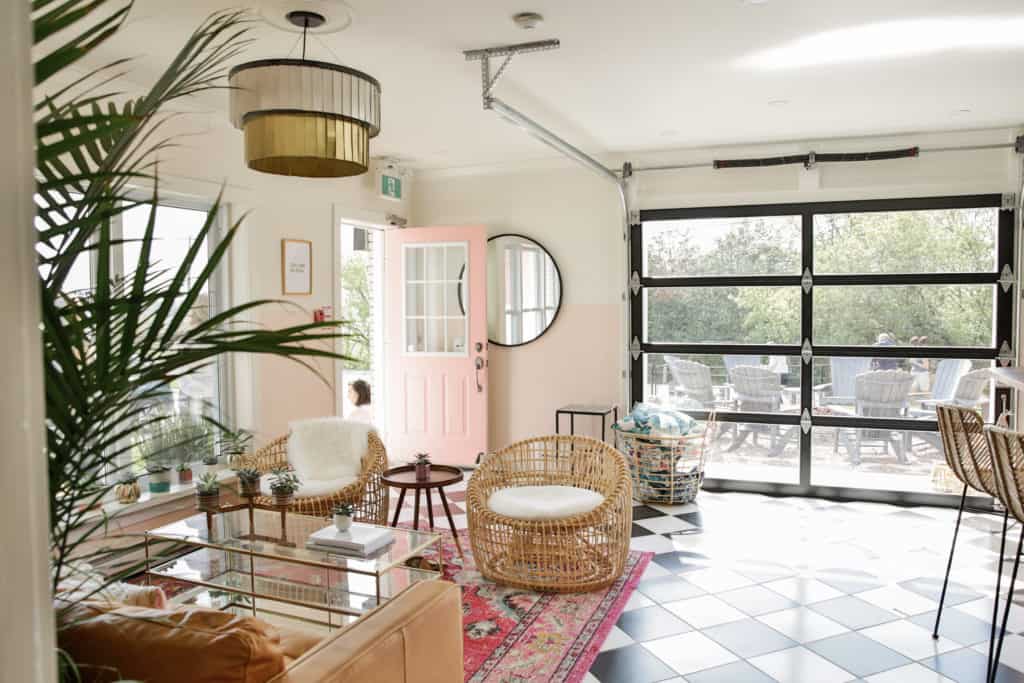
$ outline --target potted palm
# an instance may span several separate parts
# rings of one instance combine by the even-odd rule
[[[232,464],[241,456],[248,452],[254,435],[246,429],[240,428],[235,430],[229,430],[222,432],[219,442],[219,450],[228,465]]]
[[[216,473],[207,473],[202,475],[196,483],[196,489],[198,506],[202,509],[207,509],[216,508],[219,502],[220,486]]]
[[[240,484],[240,494],[245,497],[253,497],[260,495],[260,489],[261,475],[260,471],[254,468],[242,468],[234,470]]]
[[[354,506],[348,503],[341,503],[333,506],[333,519],[336,529],[340,532],[345,532],[349,530],[353,522]]]
[[[300,481],[297,475],[292,471],[286,468],[282,467],[273,470],[270,482],[270,488],[274,498],[274,504],[278,506],[285,506],[290,505],[294,497],[295,492],[299,489]]]

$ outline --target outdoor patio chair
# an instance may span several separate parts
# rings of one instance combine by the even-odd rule
[[[944,359],[939,362],[936,370],[930,398],[921,403],[934,408],[935,404],[942,402],[948,402],[953,398],[958,386],[961,377],[968,373],[971,367],[971,361],[964,359]]]
[[[854,414],[859,417],[900,418],[907,416],[909,391],[914,377],[908,372],[901,370],[879,370],[860,374],[856,377],[854,396]],[[894,437],[894,430],[863,428],[856,428],[852,440],[847,430],[841,430],[841,439],[851,457],[851,464],[858,465],[861,461],[861,450],[866,441],[881,442],[887,450],[892,447],[900,464],[907,464],[907,441],[905,432]]]
[[[871,367],[871,359],[858,357],[830,357],[830,382],[813,386],[816,399],[815,405],[841,405],[852,406],[855,402],[855,381],[857,376],[869,371]]]
[[[715,393],[710,370],[707,366],[701,363],[668,356],[665,361],[672,379],[676,386],[678,394],[689,403],[689,409],[712,410],[730,405],[730,401],[717,398]]]
[[[729,375],[733,388],[737,410],[742,411],[776,413],[780,411],[782,402],[782,388],[779,374],[762,366],[740,365],[732,368]],[[769,431],[771,443],[770,447],[774,450],[779,432],[778,425],[771,425],[766,428],[761,426],[749,426],[738,431],[738,438],[734,439],[728,450],[736,450],[753,432],[756,446],[757,431]]]

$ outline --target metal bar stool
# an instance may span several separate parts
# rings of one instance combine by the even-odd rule
[[[1008,513],[1021,523],[1021,534],[1012,571],[998,642],[993,656],[990,649],[990,661],[988,675],[988,683],[993,683],[995,680],[1013,598],[1015,584],[1020,566],[1022,545],[1024,547],[1024,434],[1011,431],[997,427],[986,427],[985,429],[994,459],[994,470],[999,496]],[[1005,534],[1000,552],[999,573],[1000,577],[1005,559]],[[993,620],[993,635],[998,611],[999,595],[997,590]]]
[[[996,498],[1000,497],[994,474],[992,451],[985,431],[986,427],[980,414],[975,410],[952,405],[938,404],[936,408],[940,433],[947,464],[959,480],[964,484],[955,528],[933,632],[933,638],[937,639],[959,530],[969,487]],[[998,596],[1001,588],[1002,572],[998,572],[996,587],[996,607],[993,613],[988,660],[992,660],[995,638],[995,623],[997,619]],[[1008,513],[1004,513],[1002,540],[1004,545],[1008,526]]]

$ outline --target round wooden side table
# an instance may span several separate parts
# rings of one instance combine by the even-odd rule
[[[429,478],[425,480],[417,480],[413,464],[391,468],[383,472],[382,479],[385,484],[400,490],[398,503],[391,524],[396,527],[407,490],[412,489],[415,493],[414,530],[419,528],[421,490],[425,494],[430,530],[435,528],[431,490],[436,489],[444,508],[456,546],[461,557],[462,551],[457,532],[443,488],[462,481],[464,477],[461,469],[452,466],[432,464]]]

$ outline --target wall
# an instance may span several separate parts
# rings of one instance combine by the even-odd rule
[[[528,345],[514,348],[489,347],[489,445],[492,450],[526,437],[552,433],[555,409],[568,403],[616,403],[622,366],[621,290],[624,279],[624,256],[619,205],[613,185],[589,172],[574,167],[491,175],[418,175],[412,215],[415,226],[485,224],[489,234],[518,233],[532,238],[549,251],[560,268],[563,281],[563,301],[558,317],[546,334]],[[598,434],[590,419],[578,418],[578,433]]]
[[[528,436],[551,432],[554,410],[563,403],[587,401],[615,401],[620,394],[620,376],[626,337],[622,328],[625,246],[619,235],[619,212],[614,189],[605,181],[574,165],[546,162],[542,164],[426,172],[418,174],[412,214],[415,225],[485,223],[490,233],[522,232],[548,247],[561,268],[566,292],[562,313],[549,333],[530,345],[512,349],[491,348],[491,448]],[[833,140],[752,146],[633,153],[605,160],[609,167],[617,167],[627,158],[637,166],[704,164],[701,168],[637,173],[639,209],[658,208],[1014,192],[1020,185],[1020,156],[1006,149],[922,153],[917,159],[823,165],[810,172],[799,165],[745,169],[713,170],[711,160],[809,152],[873,151],[919,145],[923,150],[966,145],[1008,144],[1019,132],[1011,130]]]

